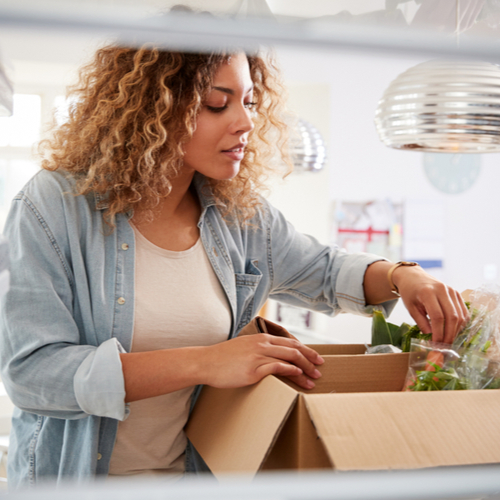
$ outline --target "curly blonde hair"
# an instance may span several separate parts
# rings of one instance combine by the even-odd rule
[[[171,179],[179,173],[183,164],[183,147],[193,135],[197,116],[210,90],[216,70],[232,56],[228,53],[187,53],[162,50],[153,47],[129,48],[112,45],[98,49],[93,60],[81,69],[78,84],[69,89],[68,95],[73,103],[70,108],[68,120],[53,131],[52,136],[41,143],[42,168],[49,170],[61,169],[73,173],[78,180],[76,194],[98,193],[107,197],[108,207],[105,212],[105,220],[113,227],[116,215],[138,206],[150,221],[160,200],[169,194],[172,188]],[[277,165],[276,152],[280,153],[280,161],[291,170],[287,147],[288,133],[283,117],[284,89],[273,56],[247,55],[256,103],[253,120],[255,127],[250,135],[248,146],[238,174],[234,179],[226,181],[208,180],[216,200],[226,206],[222,215],[237,214],[237,219],[244,222],[254,216],[259,203],[258,193],[265,189],[265,182]]]

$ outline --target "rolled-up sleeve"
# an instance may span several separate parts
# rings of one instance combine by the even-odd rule
[[[338,306],[342,312],[347,312],[362,315],[372,315],[374,306],[366,305],[363,285],[365,273],[368,266],[375,262],[386,259],[382,257],[366,253],[355,253],[347,255],[343,261],[338,273],[335,290]],[[397,298],[375,306],[378,309],[382,309],[385,315],[388,316],[397,303]]]
[[[126,352],[116,339],[110,339],[102,344],[85,358],[78,368],[74,377],[74,386],[76,398],[81,409],[88,414],[111,417],[123,421],[129,414],[129,406],[124,404],[125,398],[125,392],[124,379],[122,375],[122,367],[119,354]]]
[[[22,193],[14,200],[4,231],[10,249],[11,290],[2,298],[0,326],[0,356],[3,382],[12,401],[21,410],[45,416],[67,419],[77,419],[92,415],[107,417],[123,420],[127,415],[123,372],[119,354],[124,350],[114,337],[100,344],[94,331],[100,327],[89,322],[88,329],[84,328],[78,302],[75,298],[72,264],[63,248],[78,244],[78,239],[72,238],[60,244],[54,231],[29,197]],[[54,226],[63,225],[65,220],[55,220]],[[58,228],[60,235],[65,230]]]
[[[303,307],[330,315],[346,312],[362,315],[371,315],[374,307],[366,304],[363,285],[366,270],[372,263],[386,259],[376,255],[365,253],[348,254],[336,247],[321,244],[314,237],[300,233],[272,206],[268,204],[268,231],[269,263],[272,282],[271,298],[300,307]],[[397,302],[397,298],[375,306],[388,316]]]

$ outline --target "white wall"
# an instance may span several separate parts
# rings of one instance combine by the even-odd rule
[[[461,194],[447,195],[434,188],[426,178],[423,170],[421,153],[395,150],[386,147],[379,141],[373,121],[376,106],[386,87],[400,73],[423,60],[408,56],[385,56],[373,53],[337,52],[313,52],[301,50],[279,49],[277,53],[287,81],[295,89],[312,85],[328,86],[330,93],[328,102],[319,102],[311,95],[311,105],[318,108],[311,115],[322,113],[328,115],[328,120],[321,119],[318,128],[327,120],[328,126],[328,169],[329,185],[328,194],[313,175],[290,179],[289,185],[281,186],[279,197],[270,197],[274,204],[284,212],[292,223],[328,243],[328,228],[320,229],[321,224],[328,225],[331,202],[336,199],[362,201],[388,197],[397,202],[407,199],[442,200],[445,207],[445,254],[444,281],[459,290],[478,287],[485,282],[484,267],[491,263],[500,268],[500,154],[482,154],[482,170],[479,178],[469,190]],[[321,323],[321,331],[345,342],[369,340],[370,320],[344,315]],[[395,323],[410,319],[402,307],[398,307],[391,319]],[[314,198],[314,203],[298,204],[296,193],[298,184],[307,199]]]

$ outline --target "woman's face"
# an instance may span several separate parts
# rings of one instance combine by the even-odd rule
[[[251,79],[248,62],[245,54],[241,53],[232,56],[229,62],[222,65],[217,72],[214,79],[213,86],[197,118],[196,129],[191,140],[185,145],[184,167],[216,180],[227,180],[235,177],[238,173],[241,161],[244,156],[249,133],[254,127],[251,117],[253,83]]]

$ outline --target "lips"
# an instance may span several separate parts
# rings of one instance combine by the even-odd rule
[[[232,152],[242,150],[246,147],[247,143],[246,142],[244,143],[239,143],[235,145],[231,148],[221,151],[223,152]]]
[[[229,157],[233,160],[236,161],[240,161],[243,159],[244,155],[244,151],[246,144],[242,143],[239,143],[232,148],[225,150],[222,151],[222,153]]]
[[[222,151],[224,152],[241,152],[245,149],[243,148],[232,148],[234,149],[224,150]]]

